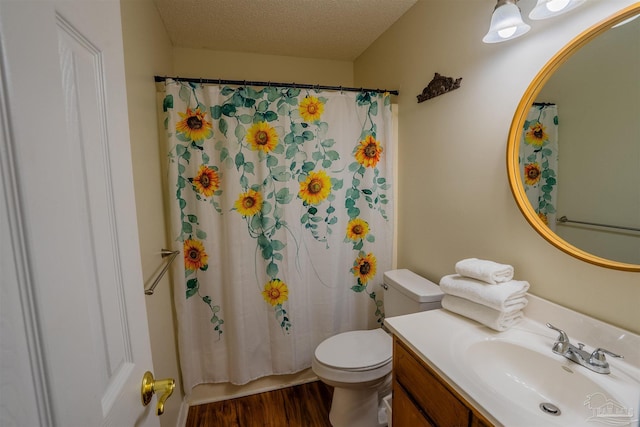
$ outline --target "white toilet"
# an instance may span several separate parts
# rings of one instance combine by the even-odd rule
[[[335,427],[381,427],[387,424],[379,421],[378,414],[381,407],[382,399],[391,392],[392,348],[392,337],[382,329],[345,332],[326,339],[316,348],[312,364],[312,370],[322,382],[334,387],[333,398],[330,413],[331,424]],[[406,269],[384,272],[384,304],[385,318],[440,308],[443,294],[438,285]]]

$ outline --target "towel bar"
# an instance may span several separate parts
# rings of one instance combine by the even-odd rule
[[[635,231],[640,231],[640,228],[631,227],[623,226],[611,225],[596,223],[588,222],[573,220],[568,219],[565,215],[556,220],[557,223],[575,223],[603,227],[619,229]]]
[[[172,257],[169,260],[165,265],[149,288],[144,291],[145,295],[153,295],[155,288],[165,274],[171,264],[175,258],[180,252],[179,250],[173,251],[166,249],[162,249],[160,253],[163,258],[170,256]]]

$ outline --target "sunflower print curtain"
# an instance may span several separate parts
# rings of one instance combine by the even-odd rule
[[[171,233],[185,260],[173,267],[181,367],[186,391],[200,383],[228,381],[240,385],[265,375],[293,373],[310,367],[314,348],[325,338],[343,331],[378,327],[384,318],[380,288],[383,272],[391,268],[392,228],[392,130],[389,94],[319,91],[285,87],[257,87],[206,85],[167,80],[160,98],[166,135],[168,163],[167,183]]]
[[[558,155],[558,121],[557,106],[552,104],[534,104],[531,108],[524,126],[520,147],[519,162],[522,180],[529,201],[541,220],[551,229],[555,231],[556,225]]]

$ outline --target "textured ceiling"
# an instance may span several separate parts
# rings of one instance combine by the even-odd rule
[[[418,0],[154,0],[173,45],[177,47],[203,48],[218,50],[340,60],[353,60],[360,54],[414,4]]]

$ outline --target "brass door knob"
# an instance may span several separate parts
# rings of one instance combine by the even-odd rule
[[[156,393],[160,394],[157,405],[157,415],[159,416],[164,413],[164,405],[166,401],[171,395],[175,387],[175,379],[170,378],[159,380],[154,380],[153,374],[151,372],[147,371],[144,375],[142,380],[141,395],[143,406],[147,406],[150,402],[154,394]]]

